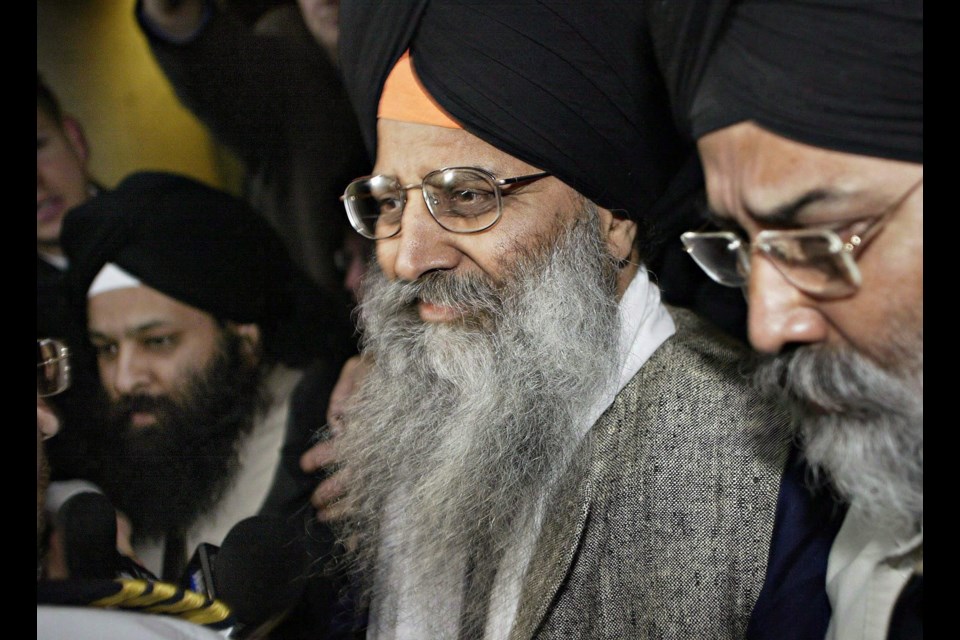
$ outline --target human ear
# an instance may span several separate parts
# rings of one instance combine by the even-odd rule
[[[598,208],[602,233],[605,237],[608,249],[618,262],[623,262],[631,259],[634,252],[634,243],[638,232],[637,223],[629,218],[623,212],[615,212],[608,209]]]
[[[241,352],[245,359],[253,366],[259,365],[260,360],[262,339],[259,325],[251,323],[249,324],[240,324],[230,323],[229,327],[232,332],[240,338],[241,342]]]

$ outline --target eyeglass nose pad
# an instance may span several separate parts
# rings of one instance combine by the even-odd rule
[[[426,184],[416,184],[406,188],[408,189],[418,188],[421,194],[423,203],[427,213],[435,223],[440,224],[437,212],[441,202],[439,198],[428,191]],[[406,208],[410,203],[405,201],[405,214],[406,212]]]
[[[750,277],[752,268],[751,262],[754,254],[750,245],[739,240],[736,249],[737,262],[740,275],[745,279],[744,289],[746,287]]]

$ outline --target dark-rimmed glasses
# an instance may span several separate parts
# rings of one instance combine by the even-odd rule
[[[437,223],[447,231],[464,234],[477,233],[488,229],[498,222],[503,212],[503,194],[502,187],[535,181],[551,175],[546,172],[500,179],[484,169],[472,167],[450,167],[432,171],[424,176],[421,183],[402,185],[395,176],[381,175],[366,176],[354,180],[348,185],[341,199],[344,203],[348,218],[354,229],[363,236],[375,240],[393,237],[400,232],[402,214],[406,204],[406,192],[412,189],[420,189],[428,210]]]
[[[69,348],[59,340],[46,338],[37,340],[37,392],[39,397],[48,397],[56,395],[68,389],[71,381],[69,355]]]
[[[872,222],[869,226],[845,241],[834,231],[825,229],[765,230],[758,233],[751,244],[734,231],[686,232],[680,236],[685,250],[705,273],[718,283],[730,287],[746,287],[751,271],[751,254],[755,251],[762,253],[793,286],[813,296],[821,298],[839,298],[851,295],[859,289],[862,279],[856,260],[868,244],[882,229],[889,218],[923,182],[922,177]]]

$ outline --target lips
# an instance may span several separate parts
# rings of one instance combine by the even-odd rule
[[[61,199],[57,198],[46,198],[37,202],[37,219],[38,223],[48,223],[57,220],[62,216],[64,209]]]
[[[153,413],[141,411],[130,412],[130,423],[132,427],[137,428],[147,427],[155,425],[157,421],[156,415]]]
[[[465,314],[461,308],[427,302],[421,300],[418,304],[418,310],[420,319],[424,322],[442,323],[453,322],[462,319]]]

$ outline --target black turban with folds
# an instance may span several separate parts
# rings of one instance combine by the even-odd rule
[[[551,173],[599,205],[638,220],[640,257],[656,278],[665,302],[694,308],[744,340],[746,307],[741,292],[715,284],[684,253],[678,237],[683,231],[703,225],[698,204],[703,184],[701,168],[685,117],[710,47],[720,28],[729,0],[409,0],[405,1],[342,0],[340,11],[339,63],[369,151],[375,157],[377,110],[383,84],[395,61],[409,47],[415,72],[431,96],[469,132],[511,155]]]
[[[655,221],[702,183],[692,141],[680,133],[667,96],[688,78],[686,65],[673,58],[665,63],[682,78],[665,80],[659,69],[660,57],[687,38],[695,40],[704,16],[717,12],[706,3],[682,1],[678,13],[666,2],[668,18],[656,17],[657,22],[672,22],[667,45],[657,46],[651,35],[650,16],[666,3],[617,0],[519,0],[511,3],[486,0],[414,0],[407,2],[356,0],[340,4],[340,57],[345,83],[358,114],[369,152],[375,156],[377,107],[384,82],[396,59],[409,47],[415,72],[430,95],[469,132],[509,154],[553,174],[602,207]],[[692,27],[688,33],[679,33],[676,24]]]
[[[923,0],[751,0],[733,3],[730,16],[689,109],[692,131],[696,137],[741,121],[750,120],[775,133],[800,142],[837,151],[912,162],[923,163]]]
[[[129,175],[114,190],[106,191],[70,211],[64,221],[60,242],[69,260],[66,283],[71,306],[85,322],[87,293],[92,282],[106,262],[114,263],[153,289],[224,321],[259,324],[267,356],[296,368],[306,365],[350,333],[345,303],[321,289],[293,263],[280,239],[268,222],[241,200],[183,175],[160,172],[142,172]]]

